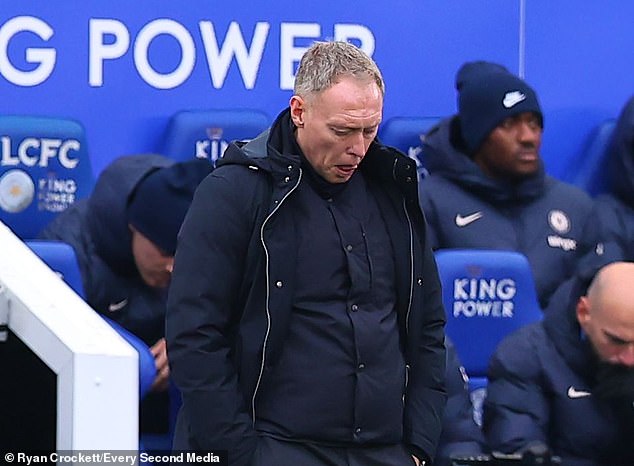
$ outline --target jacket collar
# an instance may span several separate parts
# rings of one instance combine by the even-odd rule
[[[217,163],[218,167],[227,164],[234,164],[251,165],[271,173],[275,178],[284,177],[302,166],[303,157],[292,133],[294,127],[290,119],[290,108],[281,112],[268,130],[249,142],[240,141],[231,143],[224,156]],[[407,198],[413,200],[418,200],[416,168],[415,161],[395,149],[385,146],[375,139],[371,144],[367,153],[359,166],[359,170],[370,178],[382,183],[396,183]]]
[[[554,346],[570,368],[586,380],[592,381],[596,371],[598,361],[589,341],[584,336],[576,317],[576,304],[580,296],[584,294],[589,284],[589,278],[579,276],[565,282],[550,299],[548,308],[544,311],[545,315],[543,322],[544,328]]]

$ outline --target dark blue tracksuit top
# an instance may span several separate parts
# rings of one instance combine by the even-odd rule
[[[627,101],[620,114],[619,118],[606,153],[607,164],[603,166],[603,170],[608,170],[609,176],[609,190],[597,197],[591,223],[586,234],[588,244],[592,245],[600,243],[600,251],[606,257],[600,258],[592,258],[593,262],[615,260],[634,261],[634,96]]]
[[[563,281],[573,274],[579,258],[585,253],[582,243],[583,230],[591,219],[592,200],[586,193],[577,188],[546,175],[543,170],[516,183],[489,178],[462,149],[457,117],[443,121],[427,134],[424,141],[424,163],[431,174],[420,183],[420,201],[429,226],[429,236],[433,248],[464,248],[510,250],[518,251],[526,255],[531,266],[541,306],[545,308],[551,295]]]

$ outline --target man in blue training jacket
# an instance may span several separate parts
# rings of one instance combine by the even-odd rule
[[[528,326],[512,334],[502,341],[490,362],[488,391],[484,409],[484,430],[491,449],[505,453],[519,452],[542,445],[560,458],[564,466],[631,466],[634,462],[634,328],[634,262],[612,262],[600,268],[594,277],[586,278],[581,274],[567,281],[554,295],[543,321]]]
[[[581,245],[582,232],[590,217],[592,199],[581,190],[546,175],[539,153],[544,122],[542,111],[535,92],[527,83],[495,63],[475,62],[463,65],[457,75],[459,113],[441,122],[427,133],[423,142],[423,161],[430,175],[420,182],[420,201],[431,231],[429,239],[434,249],[445,248],[501,249],[517,251],[526,255],[531,265],[541,306],[545,307],[556,288],[572,274],[583,249]]]
[[[607,148],[605,158],[608,163],[601,168],[608,171],[608,191],[597,196],[591,222],[586,232],[585,243],[598,246],[588,255],[589,261],[596,262],[595,253],[613,260],[634,261],[634,95],[626,103],[620,113],[613,133]]]

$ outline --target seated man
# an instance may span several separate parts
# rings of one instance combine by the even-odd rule
[[[71,245],[76,252],[87,302],[97,311],[116,321],[143,340],[150,346],[156,362],[157,374],[153,389],[158,395],[150,394],[144,402],[148,416],[152,417],[153,404],[165,405],[169,374],[164,335],[164,322],[167,290],[170,280],[178,231],[192,200],[195,189],[212,168],[208,161],[200,159],[177,163],[161,155],[134,155],[119,158],[106,167],[99,177],[91,197],[77,202],[57,217],[39,234],[42,239],[60,240]],[[160,424],[166,428],[167,418],[154,422],[144,415],[142,421],[148,418],[148,424]],[[143,431],[154,431],[153,426],[142,426]],[[152,402],[152,398],[164,400]]]
[[[504,339],[492,358],[489,371],[488,395],[484,407],[484,432],[492,450],[507,453],[519,452],[538,445],[548,447],[567,466],[632,466],[634,460],[634,377],[634,262],[614,262],[600,268],[588,286],[586,278],[571,279],[556,292],[542,322],[525,327]]]
[[[545,307],[551,294],[572,272],[580,254],[580,239],[592,206],[591,198],[580,190],[546,175],[539,153],[543,127],[543,115],[535,92],[527,83],[495,64],[484,62],[466,63],[458,72],[456,85],[459,92],[459,114],[441,122],[426,135],[423,142],[423,158],[430,175],[420,183],[420,200],[427,219],[433,248],[465,248],[514,250],[526,255],[531,265],[541,306]]]
[[[587,237],[586,243],[593,244],[601,244],[599,251],[610,258],[630,261],[634,260],[634,95],[625,105],[620,114],[606,154],[610,191],[597,197],[593,219],[586,233]]]

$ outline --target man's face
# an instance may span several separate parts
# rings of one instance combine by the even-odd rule
[[[629,302],[610,305],[608,309],[601,309],[594,307],[589,299],[585,296],[580,298],[577,307],[577,318],[582,328],[599,358],[604,362],[634,368],[634,313]]]
[[[330,183],[344,183],[351,178],[375,137],[382,118],[383,97],[379,88],[374,82],[360,81],[352,77],[346,77],[322,93],[306,97],[294,96],[290,100],[291,117],[297,128],[297,141],[308,161],[318,174]]]
[[[536,173],[539,168],[539,151],[541,144],[542,130],[539,117],[531,112],[525,112],[506,119],[490,133],[474,157],[475,162],[490,178],[517,180]]]
[[[137,268],[144,282],[149,286],[153,288],[165,288],[169,285],[174,262],[174,258],[161,250],[152,242],[137,230],[130,226],[132,233],[132,251]]]

